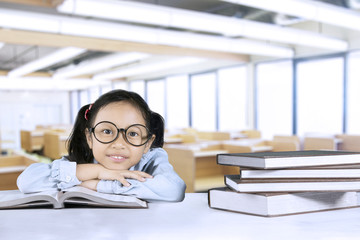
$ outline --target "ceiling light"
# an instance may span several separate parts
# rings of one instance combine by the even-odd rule
[[[360,30],[360,16],[358,12],[340,7],[330,4],[317,1],[303,0],[279,0],[275,1],[261,0],[221,0],[228,2],[252,7],[281,13],[304,18],[304,19],[316,21],[330,24],[347,28],[356,30]]]
[[[79,19],[71,17],[62,17],[36,13],[29,14],[22,11],[12,11],[12,18],[7,18],[5,22],[0,18],[0,26],[13,28],[22,29],[21,24],[16,16],[24,16],[21,19],[28,28],[28,22],[37,21],[40,19],[46,19],[59,24],[50,31],[58,34],[98,38],[127,41],[161,45],[216,51],[243,54],[251,54],[263,56],[280,57],[294,57],[294,52],[291,48],[278,46],[272,44],[241,39],[233,39],[225,37],[200,34],[170,30],[166,30],[115,23],[95,20],[83,19]],[[41,26],[34,26],[34,31],[49,32],[48,28],[41,28]],[[0,10],[0,17],[3,11],[5,10]]]
[[[72,1],[65,1],[56,8],[60,12],[68,13],[78,15],[96,16],[101,18],[110,19],[108,18],[129,21],[136,21],[145,22],[149,24],[159,25],[167,22],[171,14],[165,7],[164,10],[160,9],[153,5],[149,4],[144,7],[144,5],[140,3],[128,2],[121,2],[121,5],[119,5],[119,1],[115,0],[105,1],[92,0],[76,1],[70,0]],[[119,19],[118,15],[121,15],[121,19]]]
[[[86,89],[91,87],[95,87],[101,85],[109,84],[109,81],[95,81],[91,79],[82,79],[80,78],[63,80],[59,79],[56,80],[50,77],[20,77],[10,78],[6,76],[0,76],[0,90],[32,90],[36,91],[43,90],[50,90],[69,91],[82,89]]]
[[[93,79],[98,80],[109,80],[126,77],[143,74],[155,72],[162,70],[166,70],[176,68],[183,67],[187,65],[191,65],[205,61],[206,60],[201,58],[187,57],[172,59],[170,60],[160,61],[153,63],[146,63],[134,66],[111,71],[99,74],[94,75]]]
[[[150,4],[127,1],[121,1],[105,0],[101,1],[93,0],[67,0],[57,7],[58,11],[74,15],[89,16],[107,19],[149,24],[158,25],[166,27],[180,28],[222,34],[226,36],[241,36],[258,39],[274,41],[284,43],[296,44],[321,48],[326,48],[336,50],[346,50],[348,46],[346,41],[324,36],[320,34],[298,29],[285,28],[270,24],[211,14],[187,10],[178,9]],[[311,7],[300,3],[293,9],[299,9],[309,16],[314,14]],[[277,4],[267,0],[267,5],[272,6]],[[302,37],[312,39],[312,41],[303,41]],[[285,2],[282,6],[290,5]]]
[[[56,71],[53,75],[54,78],[65,78],[98,72],[105,69],[129,63],[143,59],[151,55],[135,52],[131,53],[117,53],[108,55],[104,57],[94,59],[83,62],[77,65],[72,65]]]
[[[74,35],[87,37],[91,37],[129,41],[178,47],[190,48],[214,51],[228,52],[242,54],[251,54],[263,56],[282,57],[291,57],[295,54],[292,49],[287,47],[283,47],[267,43],[256,41],[252,41],[244,39],[235,39],[218,36],[214,36],[202,34],[159,29],[139,26],[134,26],[123,24],[91,20],[71,19],[71,21],[62,21],[61,28],[61,34]],[[238,46],[235,48],[232,46]]]
[[[60,22],[59,18],[51,15],[43,14],[40,15],[38,14],[25,11],[21,11],[6,9],[0,9],[0,25],[3,27],[13,28],[18,29],[34,31],[38,31],[52,33],[58,33],[60,29]]]
[[[25,75],[29,73],[35,72],[40,69],[50,66],[56,63],[60,62],[78,55],[86,51],[86,49],[71,47],[67,47],[56,51],[46,56],[27,63],[26,64],[14,69],[10,71],[9,70],[8,76],[11,77],[17,77]]]

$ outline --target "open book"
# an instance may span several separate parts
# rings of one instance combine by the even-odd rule
[[[17,190],[0,191],[0,209],[13,208],[35,207],[42,206],[53,206],[53,208],[64,208],[67,204],[89,206],[106,207],[129,208],[147,208],[147,202],[132,196],[110,194],[100,193],[80,186],[76,186],[62,191],[48,191],[35,193],[25,194]]]

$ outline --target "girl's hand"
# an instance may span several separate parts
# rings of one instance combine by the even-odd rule
[[[146,181],[146,178],[152,178],[152,176],[144,172],[140,171],[118,170],[111,170],[106,168],[99,164],[79,164],[77,165],[76,174],[77,178],[81,181],[94,180],[117,180],[123,184],[125,186],[130,186],[130,185],[126,179],[127,178],[135,179],[140,181],[142,182]],[[96,183],[95,187],[98,184]]]
[[[97,178],[101,180],[117,180],[125,186],[127,187],[131,185],[130,184],[126,179],[126,178],[135,179],[142,182],[146,181],[146,178],[153,178],[153,176],[152,176],[147,173],[140,171],[120,170],[110,170],[103,167],[99,170],[98,176]]]

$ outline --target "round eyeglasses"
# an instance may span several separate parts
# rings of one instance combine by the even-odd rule
[[[106,144],[110,143],[114,141],[119,137],[119,133],[122,132],[124,139],[130,144],[134,146],[141,146],[147,143],[151,139],[151,135],[148,129],[144,125],[140,124],[136,124],[132,125],[125,129],[123,128],[118,128],[113,122],[103,121],[96,124],[93,128],[89,128],[90,133],[94,134],[95,139],[101,143]]]

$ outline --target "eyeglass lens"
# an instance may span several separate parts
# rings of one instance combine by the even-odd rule
[[[124,137],[127,141],[128,142],[133,145],[138,146],[145,144],[148,140],[149,133],[146,127],[140,124],[131,125],[131,126],[126,129],[118,129],[115,124],[114,124],[110,122],[100,122],[95,126],[93,131],[94,133],[95,138],[100,142],[104,143],[108,143],[112,142],[118,138],[120,130],[122,132]]]

